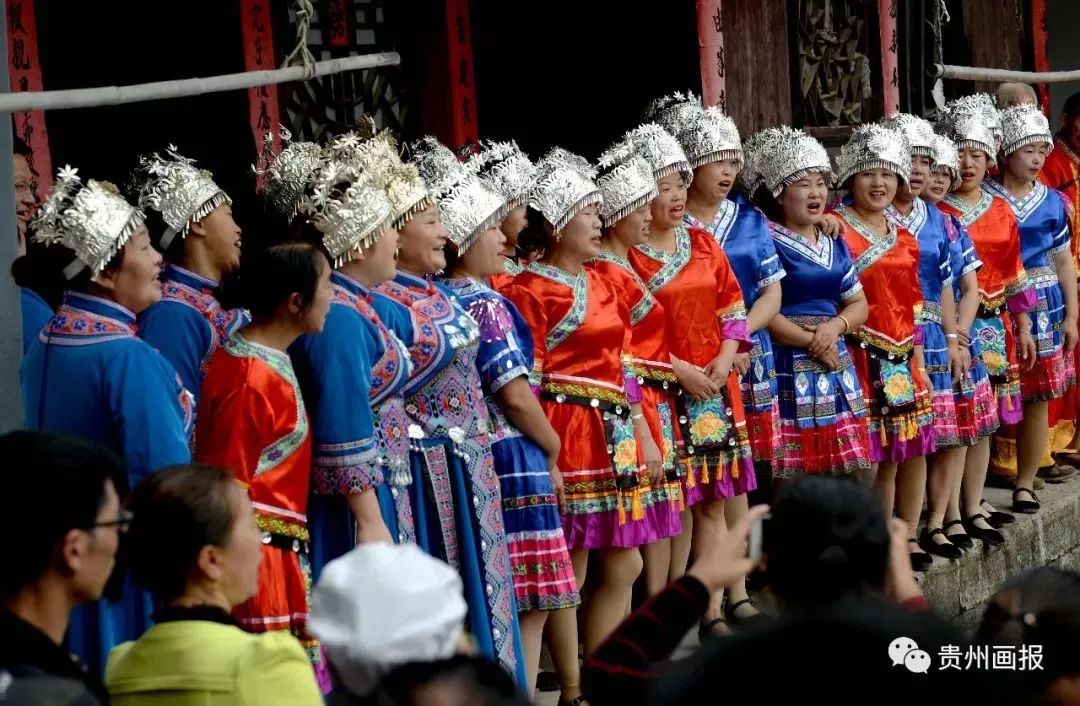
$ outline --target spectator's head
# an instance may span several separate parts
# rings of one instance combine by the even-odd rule
[[[28,145],[21,138],[13,137],[13,169],[19,250],[19,255],[25,254],[27,225],[32,217],[37,204],[33,174],[29,164],[30,151]]]
[[[979,642],[992,646],[1037,647],[1042,652],[1042,670],[1024,670],[1025,686],[1033,701],[1043,698],[1047,703],[1080,703],[1080,574],[1051,567],[1043,567],[1009,579],[989,603],[976,637]]]
[[[185,465],[164,469],[142,481],[133,493],[129,503],[133,516],[129,540],[130,568],[135,581],[148,590],[160,601],[167,604],[180,598],[193,598],[228,610],[250,598],[255,593],[261,554],[261,533],[255,525],[253,509],[244,487],[226,470],[206,465]]]
[[[125,475],[123,461],[106,447],[78,438],[41,431],[15,431],[0,436],[0,455],[9,471],[0,474],[0,497],[5,500],[4,512],[0,512],[0,533],[9,539],[0,544],[0,601],[14,601],[25,591],[48,592],[65,597],[73,605],[99,599],[114,567],[121,532],[126,529],[127,515],[122,510],[116,488]]]
[[[766,522],[763,543],[769,581],[777,596],[787,609],[801,610],[815,608],[851,594],[880,590],[883,585],[888,564],[890,535],[880,503],[870,488],[861,483],[842,478],[803,476],[784,482],[771,505],[771,518]]]
[[[1068,143],[1075,147],[1080,144],[1080,91],[1069,96],[1064,103],[1060,117],[1060,131]]]
[[[1024,83],[1007,82],[999,85],[996,94],[996,104],[999,109],[1003,109],[1014,106],[1028,104],[1038,106],[1038,101],[1037,94],[1031,85]]]
[[[496,663],[482,657],[456,656],[447,659],[425,662],[414,662],[395,668],[379,684],[377,703],[381,706],[526,706],[529,702],[521,693],[509,675]]]
[[[227,308],[244,308],[250,311],[254,321],[261,324],[272,322],[287,323],[299,334],[321,332],[334,293],[330,281],[331,266],[322,250],[309,243],[286,243],[269,247],[247,255],[239,271],[239,282],[235,290],[221,292],[221,304]]]
[[[370,693],[391,669],[414,662],[432,662],[450,658],[460,649],[466,608],[460,576],[446,564],[426,554],[414,545],[393,545],[376,543],[361,545],[325,566],[313,593],[309,624],[311,632],[319,639],[341,681],[351,693],[362,696]]]

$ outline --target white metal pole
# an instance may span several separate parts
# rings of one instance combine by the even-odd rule
[[[0,272],[0,382],[0,431],[6,431],[23,426],[23,408],[19,375],[22,357],[21,295],[10,275],[10,264],[17,255],[17,231],[14,195],[12,127],[10,115],[0,113],[0,263],[4,264]],[[0,99],[8,96],[9,87],[7,29],[6,13],[0,11],[0,54],[5,60],[0,63]]]
[[[311,67],[311,74],[306,74],[304,67],[297,66],[273,70],[245,72],[208,77],[165,81],[133,85],[50,91],[0,94],[0,114],[36,110],[55,110],[124,104],[205,94],[307,79],[312,77],[383,66],[395,66],[400,64],[400,57],[395,51],[373,54],[338,58],[316,62]]]

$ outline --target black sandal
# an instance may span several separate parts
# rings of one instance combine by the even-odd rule
[[[768,619],[766,615],[760,611],[750,598],[746,598],[738,601],[732,604],[725,604],[723,611],[727,622],[732,628],[739,627],[749,627]],[[751,616],[740,618],[737,614],[737,609],[744,604],[749,605],[758,611]]]
[[[998,529],[1015,522],[1015,516],[1009,513],[997,511],[989,512],[982,510],[982,515],[993,528]],[[983,504],[990,504],[984,499],[980,499],[980,511]]]
[[[707,621],[703,620],[699,623],[698,633],[699,641],[703,643],[706,639],[718,637],[726,637],[727,635],[715,632],[714,628],[719,625],[723,625],[727,628],[730,635],[730,628],[725,617],[721,616]]]
[[[1025,514],[1033,514],[1038,512],[1041,506],[1039,501],[1033,490],[1023,487],[1014,489],[1012,497],[1013,497],[1012,506],[1014,511]],[[1018,499],[1018,494],[1023,492],[1030,494],[1032,500],[1022,500]]]
[[[965,532],[949,533],[945,531],[945,535],[952,544],[962,549],[969,549],[973,547],[974,543],[969,535]],[[959,520],[944,522],[943,528],[947,529],[954,526],[959,526],[963,527],[963,522]]]
[[[910,560],[913,570],[917,572],[924,572],[928,570],[932,564],[932,557],[927,553],[921,551],[917,552],[913,551],[910,554]],[[912,538],[908,540],[909,544],[919,545],[918,539]]]
[[[975,524],[978,519],[982,519],[989,524],[989,520],[984,514],[976,514],[962,521],[962,523],[968,535],[975,539],[979,539],[993,546],[1004,544],[1005,540],[1004,536],[997,528],[982,528]]]
[[[930,529],[929,527],[925,527],[922,532],[919,539],[919,546],[927,553],[949,559],[957,559],[962,556],[962,552],[960,548],[952,543],[943,528]],[[934,540],[935,535],[940,535],[947,540],[945,543],[939,543]]]

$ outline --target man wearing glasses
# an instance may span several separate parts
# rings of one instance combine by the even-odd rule
[[[0,475],[0,496],[5,506],[0,513],[0,544],[0,584],[0,704],[65,703],[89,706],[108,703],[108,697],[98,674],[87,674],[63,645],[72,610],[84,612],[76,623],[88,630],[99,624],[98,611],[110,610],[107,602],[98,602],[114,568],[120,538],[131,518],[121,507],[114,479],[126,478],[122,460],[107,448],[78,438],[40,431],[18,431],[0,435],[0,458],[5,459],[5,470]]]

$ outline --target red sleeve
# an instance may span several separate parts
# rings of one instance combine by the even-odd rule
[[[710,237],[699,238],[711,248],[716,267],[716,278],[717,286],[715,311],[720,323],[721,335],[724,340],[740,340],[739,352],[747,352],[752,348],[747,323],[747,312],[742,291],[728,258],[718,244]]]
[[[200,404],[196,442],[195,460],[200,463],[214,465],[231,470],[237,479],[248,484],[252,481],[264,448],[272,441],[266,429],[266,424],[274,419],[273,411],[268,401],[259,391],[245,383],[223,395],[219,399],[209,400],[210,405]]]
[[[529,375],[529,382],[535,392],[538,392],[542,373],[546,363],[546,338],[548,330],[547,311],[542,301],[524,284],[519,284],[520,276],[504,290],[503,295],[515,305],[533,335],[534,357],[533,367]]]

